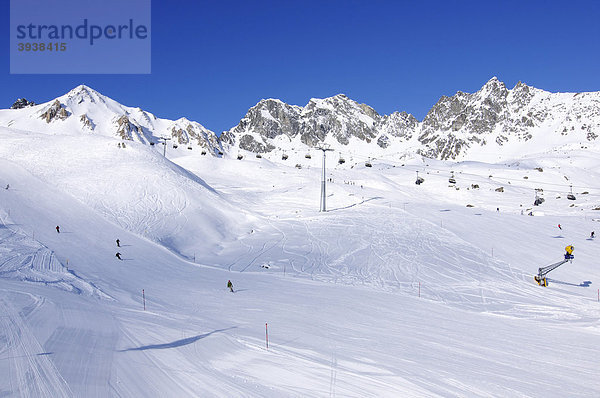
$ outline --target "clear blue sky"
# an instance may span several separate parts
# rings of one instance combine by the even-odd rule
[[[152,73],[148,75],[9,75],[8,1],[4,0],[0,20],[5,34],[1,38],[0,108],[8,108],[18,96],[42,103],[63,94],[79,84],[85,84],[126,105],[140,107],[160,117],[175,119],[183,116],[199,122],[218,134],[236,125],[250,107],[263,98],[278,98],[291,104],[305,105],[311,97],[325,97],[343,93],[355,100],[370,105],[382,115],[398,110],[413,113],[420,121],[442,95],[452,95],[457,91],[474,92],[495,75],[511,89],[519,80],[548,91],[600,91],[600,1],[302,1],[152,1]]]

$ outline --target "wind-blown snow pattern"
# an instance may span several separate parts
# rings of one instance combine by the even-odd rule
[[[298,151],[258,158],[247,152],[208,156],[195,149],[152,146],[143,119],[152,115],[131,109],[124,130],[132,139],[124,139],[95,112],[121,113],[121,106],[80,87],[42,119],[55,102],[0,112],[0,229],[0,396],[95,397],[117,396],[212,397],[498,397],[597,397],[600,393],[597,364],[600,329],[598,242],[589,235],[600,226],[600,154],[593,145],[556,148],[552,139],[530,152],[504,145],[500,157],[458,162],[420,157],[415,150],[366,164],[368,143],[339,129],[352,151],[326,154],[327,211],[319,212],[322,152]],[[566,245],[574,245],[576,258],[548,274],[549,287],[540,287],[533,279],[539,268],[562,259]],[[339,96],[333,100],[315,100],[297,111],[318,113],[347,101]],[[348,105],[366,127],[380,119],[369,107]],[[93,129],[80,126],[79,95]],[[408,114],[394,114],[398,127],[414,124]],[[404,141],[417,139],[413,131]]]

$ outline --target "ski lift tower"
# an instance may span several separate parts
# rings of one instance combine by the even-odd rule
[[[326,152],[328,151],[332,151],[332,149],[327,146],[323,145],[323,146],[316,148],[324,152],[323,153],[322,178],[321,187],[321,195],[320,208],[320,212],[326,212]]]
[[[163,148],[163,156],[166,157],[166,152],[167,140],[170,140],[171,138],[162,136],[164,137],[160,137],[159,140],[162,140]]]

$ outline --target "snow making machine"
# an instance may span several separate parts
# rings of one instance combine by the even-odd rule
[[[564,259],[560,261],[538,269],[538,275],[534,276],[535,281],[541,286],[548,287],[548,282],[546,276],[548,273],[554,270],[564,264],[573,260],[574,258],[573,253],[574,247],[571,245],[565,248],[566,252],[564,256]]]

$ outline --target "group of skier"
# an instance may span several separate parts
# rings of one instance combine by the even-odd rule
[[[116,256],[119,260],[122,260],[121,255],[121,254],[122,253],[118,252],[117,251]],[[118,239],[116,239],[116,243],[117,247],[120,247],[120,240]]]
[[[229,279],[227,283],[227,287],[232,293],[234,292],[232,283]],[[117,259],[123,261],[122,254],[119,252],[118,251],[115,255]],[[116,239],[116,244],[120,249],[120,239]],[[57,225],[55,229],[56,229],[57,233],[60,233],[60,226]]]
[[[120,260],[123,260],[121,256],[123,255],[119,252],[117,252],[115,256]],[[117,247],[121,247],[120,244],[120,240],[118,239],[116,239],[116,243]],[[58,224],[55,228],[58,234],[59,232],[60,234],[60,227]]]
[[[593,231],[591,231],[590,236],[591,239],[595,238],[595,232]],[[560,223],[557,225],[560,230],[562,230],[562,227]]]

